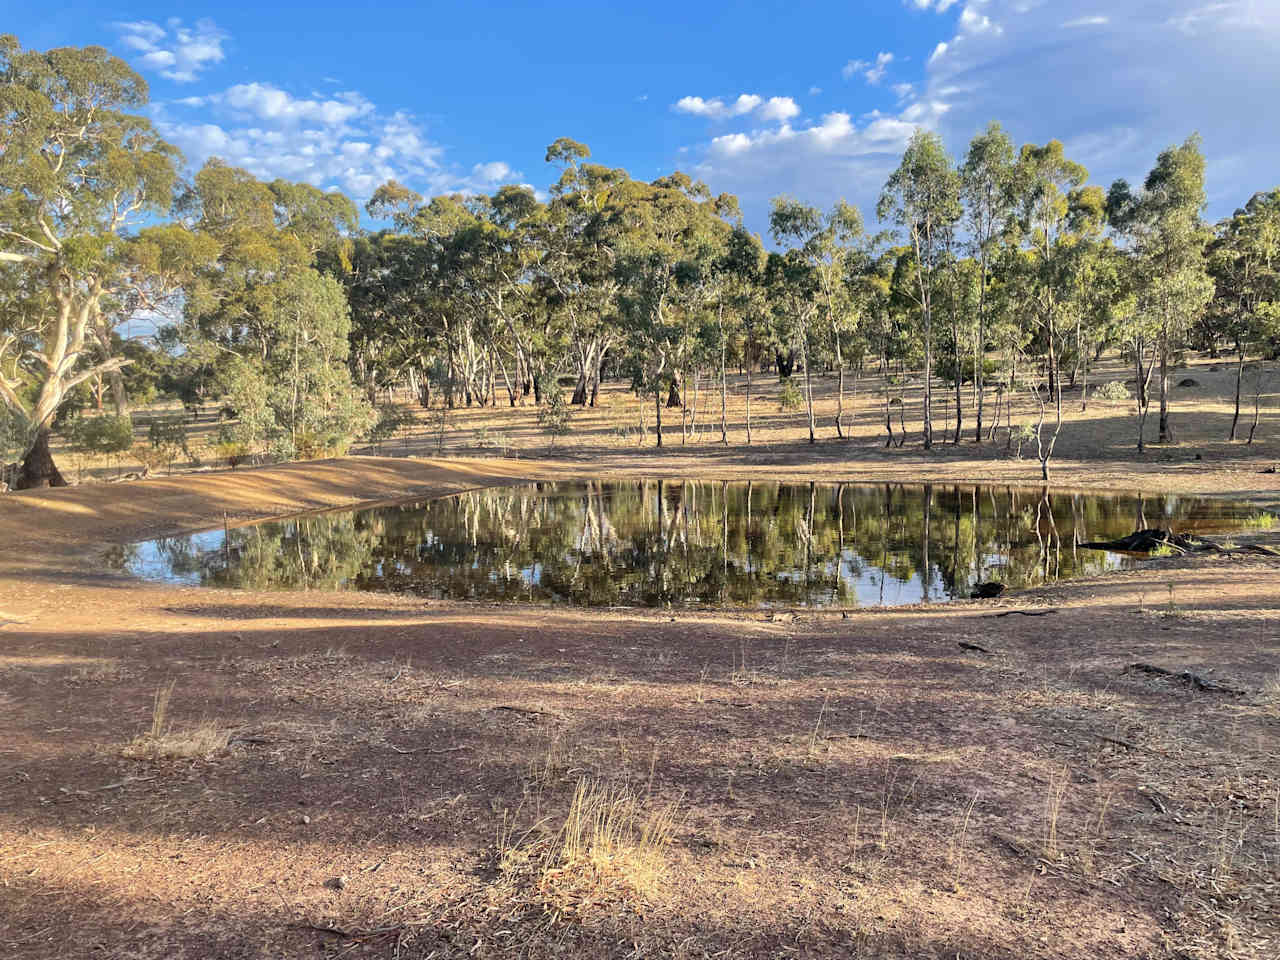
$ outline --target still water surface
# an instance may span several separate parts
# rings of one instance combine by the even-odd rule
[[[998,579],[1014,589],[1136,564],[1136,558],[1078,547],[1083,541],[1112,539],[1154,525],[1182,532],[1223,533],[1248,528],[1258,517],[1249,506],[1216,499],[1169,496],[1105,496],[993,486],[674,481],[558,482],[481,490],[441,499],[308,515],[128,545],[112,558],[117,566],[141,577],[179,584],[262,590],[348,589],[402,593],[434,598],[567,603],[590,606],[633,605],[832,606],[893,605],[967,597],[975,582]]]

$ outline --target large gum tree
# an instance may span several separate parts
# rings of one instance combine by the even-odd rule
[[[881,220],[893,223],[903,230],[914,254],[915,282],[908,290],[920,313],[924,347],[924,406],[923,447],[928,450],[933,444],[932,407],[933,344],[933,320],[935,289],[945,268],[951,235],[962,213],[959,176],[954,169],[940,137],[935,133],[919,129],[912,137],[899,166],[888,178],[877,205],[877,215]]]
[[[84,381],[119,370],[128,360],[107,354],[107,327],[174,289],[161,276],[187,241],[178,230],[162,227],[138,232],[148,217],[169,212],[178,178],[178,151],[159,137],[146,119],[126,112],[147,103],[147,85],[126,63],[99,47],[23,50],[14,36],[0,36],[0,294],[0,398],[21,430],[22,467],[18,488],[64,485],[48,447],[51,424],[69,392]]]

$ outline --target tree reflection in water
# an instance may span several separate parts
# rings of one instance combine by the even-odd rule
[[[353,589],[386,591],[438,598],[564,602],[583,605],[889,605],[965,597],[976,582],[995,578],[1017,589],[1133,563],[1115,554],[1077,548],[1080,542],[1114,538],[1155,524],[1185,532],[1239,529],[1251,512],[1247,506],[1208,498],[1100,496],[992,486],[727,482],[647,480],[643,481],[546,483],[477,491],[437,500],[312,515],[131,545],[116,556],[116,564],[140,576],[180,583],[253,589]]]

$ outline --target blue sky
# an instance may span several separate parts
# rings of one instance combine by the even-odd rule
[[[1280,57],[1280,0],[884,0],[862,3],[655,3],[612,7],[601,3],[379,3],[362,12],[349,4],[244,3],[106,6],[72,1],[53,6],[25,4],[7,14],[4,26],[30,48],[98,43],[127,58],[151,82],[154,119],[195,165],[216,154],[263,177],[281,176],[342,189],[360,199],[391,176],[425,193],[491,189],[506,181],[546,187],[553,173],[542,160],[546,144],[563,135],[588,143],[596,159],[648,180],[678,167],[740,197],[750,226],[763,229],[770,197],[783,191],[824,206],[844,196],[871,213],[878,190],[916,124],[939,130],[955,154],[991,119],[1000,120],[1018,143],[1060,138],[1102,185],[1121,175],[1140,180],[1160,149],[1196,130],[1204,136],[1209,165],[1210,216],[1227,215],[1254,191],[1280,185]]]

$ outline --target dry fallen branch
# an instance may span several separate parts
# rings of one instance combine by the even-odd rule
[[[524,715],[537,716],[546,716],[561,720],[566,719],[563,714],[531,708],[512,705],[500,705],[490,708],[494,711],[506,711]]]
[[[1228,686],[1202,677],[1189,671],[1175,671],[1149,664],[1142,662],[1130,664],[1122,673],[1139,672],[1175,679],[1202,691],[1230,694],[1228,695],[1239,696],[1246,694],[1244,690]]]
[[[398,933],[404,930],[403,924],[362,931],[349,931],[336,927],[324,925],[305,923],[295,923],[294,926],[299,929],[308,930],[339,937],[347,941],[358,942],[393,933]]]
[[[423,753],[430,755],[434,755],[447,754],[472,749],[467,746],[457,746],[449,748],[434,749],[430,748],[419,748],[407,749],[401,748],[393,744],[388,743],[387,746],[394,751],[399,754],[405,755]]]

